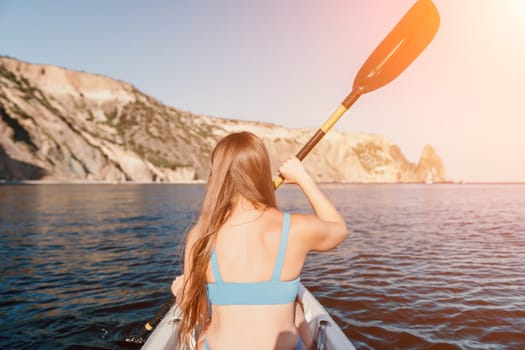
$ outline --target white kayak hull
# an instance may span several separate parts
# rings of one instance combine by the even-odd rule
[[[319,332],[320,324],[326,324],[326,334],[324,350],[355,350],[354,346],[344,334],[340,327],[335,322],[324,308],[304,286],[300,283],[298,294],[304,306],[305,318],[315,339],[317,338]],[[170,310],[154,330],[141,349],[144,350],[169,350],[176,349],[177,341],[177,332],[181,314],[177,304],[174,304]]]

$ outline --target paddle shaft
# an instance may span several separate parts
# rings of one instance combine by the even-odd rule
[[[439,26],[439,13],[431,0],[418,0],[409,10],[400,21],[371,54],[365,62],[355,77],[353,87],[351,92],[336,110],[301,149],[296,156],[301,161],[305,158],[331,128],[362,94],[378,89],[396,78],[425,48],[434,36]],[[276,190],[285,181],[280,174],[274,180],[274,186]]]
[[[164,317],[176,301],[176,296],[171,296],[167,302],[163,304],[163,305],[157,312],[151,320],[145,324],[138,335],[134,337],[125,338],[125,342],[129,343],[142,344],[144,343],[147,337],[148,333],[156,327]]]
[[[299,151],[296,156],[301,162],[328,132],[343,115],[355,102],[362,94],[359,88],[351,92],[338,107],[315,133],[309,140]],[[284,180],[280,174],[274,179],[274,188],[277,190],[284,181]]]
[[[162,320],[165,315],[176,301],[176,297],[175,296],[171,296],[169,300],[165,303],[153,318],[145,325],[145,330],[150,331]]]

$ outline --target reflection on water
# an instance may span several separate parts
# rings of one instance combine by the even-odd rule
[[[309,256],[302,279],[331,313],[358,349],[405,348],[444,349],[507,349],[521,348],[525,342],[525,198],[525,185],[324,185],[323,189],[341,210],[351,231],[350,237],[336,250],[326,253],[313,253]],[[13,186],[2,185],[0,189],[0,305],[1,327],[0,348],[32,349],[36,348],[65,349],[77,346],[118,348],[117,341],[135,332],[168,297],[170,280],[180,269],[180,261],[176,257],[183,234],[192,221],[201,201],[204,189],[203,185],[47,185]],[[292,186],[278,191],[278,198],[281,208],[294,211],[308,211],[308,206],[302,194]]]
[[[137,186],[90,185],[86,186],[73,185],[61,186],[50,185],[46,186],[0,186],[1,268],[2,273],[0,311],[2,315],[2,339],[0,348],[32,348],[43,343],[49,348],[59,349],[71,344],[81,344],[93,346],[107,346],[113,332],[131,322],[141,322],[151,314],[151,308],[163,301],[166,296],[167,280],[179,270],[175,255],[182,235],[192,220],[194,211],[202,194],[203,186],[180,186],[176,187],[147,185]]]

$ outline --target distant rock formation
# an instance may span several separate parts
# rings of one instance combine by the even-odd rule
[[[253,132],[263,139],[270,152],[274,174],[282,162],[297,152],[315,131],[310,129],[289,129],[274,124],[223,119],[194,114],[164,105],[155,99],[140,92],[132,85],[102,76],[73,71],[49,65],[30,64],[6,57],[0,57],[0,179],[7,180],[114,181],[174,182],[207,179],[210,153],[219,138],[233,131],[247,130]],[[347,133],[331,131],[305,160],[305,165],[315,179],[321,182],[426,182],[446,182],[444,167],[441,160],[431,146],[425,146],[418,165],[408,162],[399,148],[378,135]]]
[[[444,166],[440,158],[437,154],[433,147],[429,145],[425,145],[418,164],[416,169],[417,179],[423,179],[423,181],[428,183],[444,181],[445,177],[445,171]]]

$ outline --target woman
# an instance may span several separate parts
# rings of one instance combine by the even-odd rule
[[[277,209],[268,153],[262,141],[252,133],[240,132],[228,135],[218,142],[211,156],[212,166],[201,214],[197,223],[188,233],[185,253],[184,274],[184,286],[180,292],[181,277],[174,281],[172,289],[176,295],[184,316],[179,329],[179,344],[189,345],[193,329],[199,329],[197,349],[227,350],[244,349],[299,349],[303,346],[295,321],[295,300],[301,271],[307,254],[311,250],[324,251],[334,248],[345,239],[348,230],[339,212],[322,193],[297,159],[293,157],[280,168],[280,173],[287,183],[297,184],[307,197],[316,216],[284,213]]]

